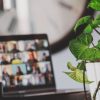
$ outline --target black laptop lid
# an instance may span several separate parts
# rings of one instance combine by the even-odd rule
[[[48,91],[55,88],[55,83],[53,69],[51,60],[50,51],[48,39],[46,34],[38,34],[36,35],[24,35],[4,36],[0,36],[0,79],[2,82],[2,94],[3,96],[11,94],[16,94],[18,95],[24,93],[26,94],[32,92],[30,93],[41,92],[45,90]]]

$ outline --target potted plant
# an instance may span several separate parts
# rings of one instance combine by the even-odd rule
[[[100,63],[99,64],[100,58],[100,40],[97,41],[97,43],[94,43],[95,39],[94,40],[94,35],[92,33],[96,32],[98,35],[99,36],[100,36],[100,32],[98,30],[100,27],[100,14],[98,15],[94,18],[91,16],[85,16],[81,18],[77,21],[75,26],[74,29],[77,33],[77,31],[80,27],[84,26],[83,30],[81,30],[81,34],[77,37],[75,39],[71,40],[69,44],[69,48],[72,53],[76,58],[78,62],[78,64],[75,68],[69,61],[67,64],[68,69],[72,70],[69,72],[65,72],[69,77],[78,82],[83,83],[84,83],[84,88],[86,100],[87,100],[86,90],[85,85],[85,83],[89,84],[92,89],[89,89],[93,91],[91,91],[91,95],[93,100],[100,100],[100,98],[97,94],[99,90],[100,84]],[[88,5],[88,7],[89,7],[95,11],[100,11],[100,0],[91,0]],[[93,75],[94,74],[95,74],[99,75],[99,77],[98,75],[96,79]],[[95,71],[99,71],[99,72],[95,73]],[[92,73],[92,79],[91,76],[91,71]],[[97,69],[94,68],[98,67],[97,68]],[[89,75],[89,77],[86,76]]]

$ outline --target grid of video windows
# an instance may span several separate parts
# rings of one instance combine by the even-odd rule
[[[37,39],[35,40],[28,40],[22,41],[24,40],[16,41],[0,42],[0,71],[1,69],[0,76],[0,80],[2,81],[3,87],[4,88],[6,89],[7,88],[26,87],[33,86],[43,85],[47,85],[52,84],[53,80],[53,75],[51,67],[50,56],[48,48],[48,42],[47,40]]]

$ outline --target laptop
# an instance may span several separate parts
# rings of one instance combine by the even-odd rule
[[[0,78],[1,84],[2,82],[1,89],[2,97],[11,97],[15,96],[16,97],[25,96],[29,94],[34,94],[52,91],[54,91],[56,90],[54,74],[52,64],[50,53],[50,48],[47,35],[45,34],[32,34],[28,35],[23,35],[5,36],[0,36]]]

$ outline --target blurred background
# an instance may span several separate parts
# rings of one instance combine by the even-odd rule
[[[0,35],[7,35],[26,34],[35,34],[44,33],[48,34],[50,44],[52,51],[52,59],[55,76],[56,83],[57,89],[70,89],[83,88],[83,85],[72,80],[62,72],[64,71],[68,71],[67,67],[67,62],[70,61],[75,65],[76,65],[76,60],[69,50],[68,47],[68,41],[74,37],[75,35],[73,31],[73,26],[74,28],[75,23],[82,15],[86,14],[87,10],[86,8],[87,2],[89,0],[0,0]],[[97,38],[98,38],[98,36],[94,36]]]

